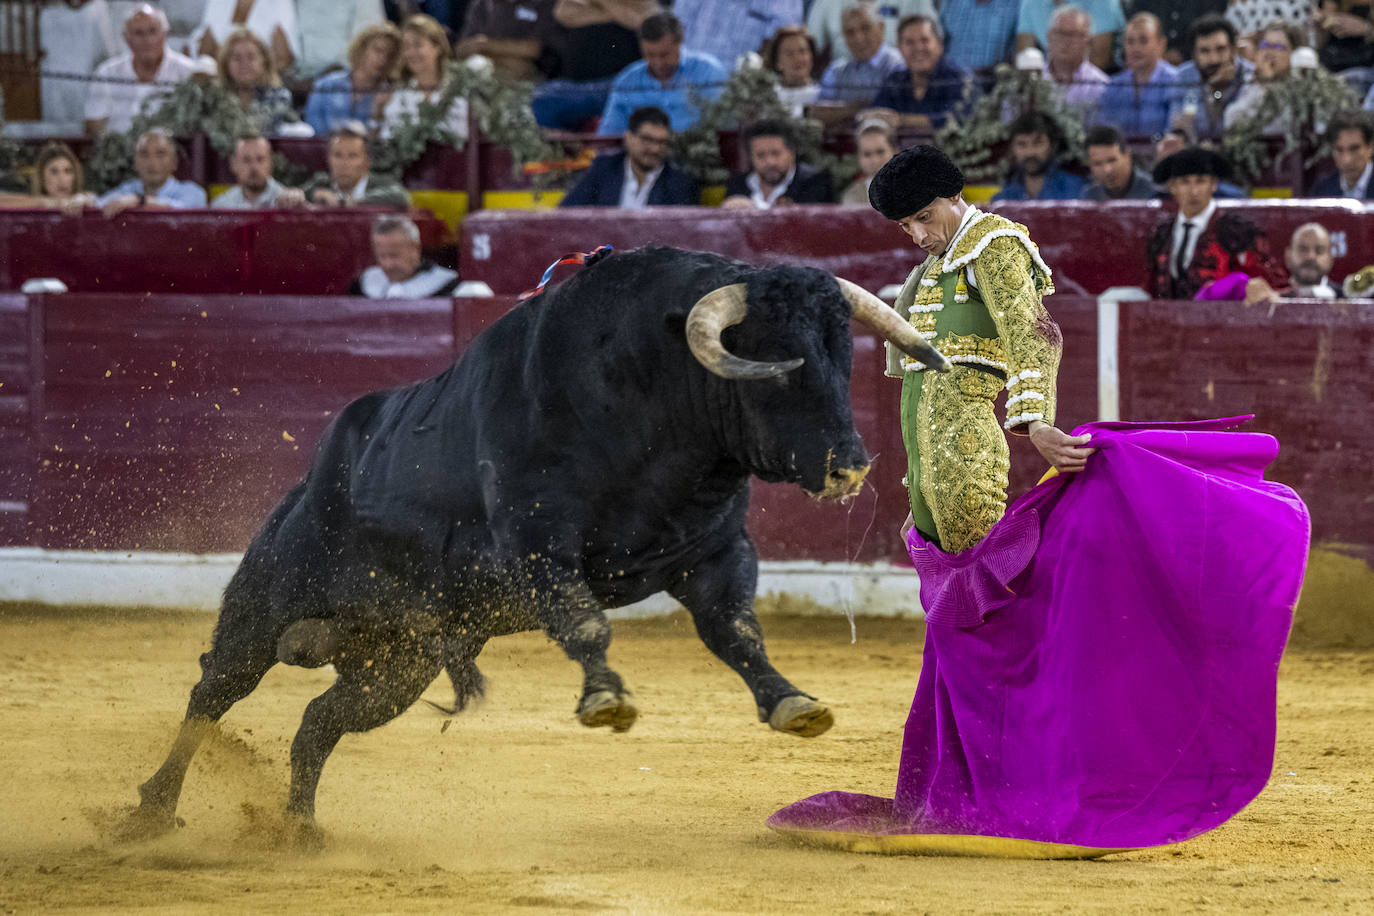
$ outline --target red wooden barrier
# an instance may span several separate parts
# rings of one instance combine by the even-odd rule
[[[0,543],[103,549],[241,550],[276,500],[304,473],[317,438],[332,414],[360,393],[410,381],[437,371],[511,304],[507,299],[372,302],[346,298],[84,295],[0,298],[0,442],[8,471],[0,477],[0,504],[22,507],[1,515]],[[1289,302],[1273,313],[1224,303],[1146,303],[1121,306],[1121,415],[1128,419],[1172,419],[1256,412],[1255,428],[1276,434],[1284,447],[1270,476],[1297,487],[1313,510],[1315,539],[1374,546],[1374,497],[1369,496],[1368,469],[1374,458],[1374,427],[1365,420],[1374,389],[1374,303]],[[870,487],[849,507],[816,504],[794,487],[757,485],[751,524],[764,558],[901,561],[897,530],[906,510],[900,482],[904,461],[897,420],[898,381],[883,378],[879,344],[866,329],[856,328],[852,392],[857,424],[874,459]],[[1060,426],[1068,429],[1096,415],[1096,307],[1093,299],[1057,296],[1049,301],[1068,341],[1060,376]],[[1044,466],[1024,439],[1013,442],[1014,493],[1033,483]]]
[[[807,263],[824,268],[873,289],[902,281],[922,255],[894,225],[867,207],[805,206],[763,212],[692,208],[662,208],[639,212],[575,207],[554,212],[487,211],[469,216],[464,222],[459,264],[465,279],[486,281],[497,293],[515,293],[532,286],[547,265],[563,253],[609,243],[622,247],[662,244],[712,251],[752,263]],[[990,207],[1028,226],[1064,292],[1099,293],[1112,286],[1142,286],[1146,281],[1145,242],[1152,228],[1170,212],[1156,201],[1094,202],[1089,201],[1001,202]],[[1219,203],[1253,217],[1266,232],[1277,258],[1297,225],[1317,220],[1338,236],[1338,257],[1332,277],[1337,279],[1374,261],[1374,219],[1363,202],[1326,200],[1251,200]]]
[[[56,276],[74,292],[341,295],[364,268],[372,263],[369,234],[375,210],[312,211],[306,214],[283,211],[128,211],[108,220],[93,210],[74,218],[49,210],[0,210],[0,291],[18,290],[26,279]],[[445,224],[426,212],[412,215],[422,232],[422,244],[431,249],[445,245],[451,236]]]

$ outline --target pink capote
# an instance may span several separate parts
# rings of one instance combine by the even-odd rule
[[[1049,478],[1020,498],[980,544],[958,555],[946,554],[912,530],[908,545],[919,576],[927,629],[921,673],[905,733],[894,799],[834,791],[812,796],[774,813],[767,824],[786,834],[973,834],[1093,847],[1136,848],[1185,840],[1222,824],[1262,791],[1271,770],[1275,741],[1277,670],[1300,588],[1309,543],[1309,514],[1294,491],[1261,476],[1277,453],[1277,441],[1268,435],[1225,431],[1248,417],[1185,423],[1096,422],[1078,428],[1098,450],[1082,474]]]

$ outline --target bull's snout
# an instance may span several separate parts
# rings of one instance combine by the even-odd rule
[[[860,467],[854,468],[834,469],[827,474],[825,486],[819,497],[826,500],[837,500],[856,495],[862,487],[870,467],[866,464]]]

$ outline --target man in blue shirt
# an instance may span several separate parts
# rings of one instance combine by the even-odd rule
[[[1237,54],[1237,32],[1235,26],[1219,13],[1200,16],[1192,26],[1192,59],[1182,64],[1177,71],[1178,90],[1170,106],[1169,124],[1187,129],[1197,140],[1222,139],[1224,111],[1238,96],[1242,87],[1254,79],[1254,64]]]
[[[950,114],[962,108],[969,100],[972,89],[968,72],[952,63],[944,53],[943,34],[938,22],[926,15],[914,14],[903,19],[898,27],[898,48],[907,66],[904,70],[892,74],[884,81],[873,103],[875,107],[890,109],[902,115],[901,122],[904,126],[929,131],[943,126]]]
[[[728,73],[713,57],[683,49],[683,25],[673,14],[665,12],[648,16],[639,29],[639,41],[643,59],[628,66],[615,77],[597,132],[601,136],[621,135],[627,130],[629,114],[640,107],[653,106],[663,109],[669,116],[673,130],[680,131],[693,126],[699,118],[699,112],[692,99],[693,94],[705,99],[712,99],[720,95]]]
[[[141,134],[135,146],[134,167],[138,177],[127,181],[98,198],[97,204],[109,218],[129,208],[168,209],[202,208],[207,206],[206,191],[192,182],[176,180],[173,176],[178,164],[178,151],[171,135],[165,128],[152,128]]]
[[[948,37],[946,52],[953,63],[968,70],[990,70],[998,64],[1010,61],[1014,53],[1021,0],[943,0],[940,4],[940,20],[944,32]]]
[[[671,5],[673,13],[684,23],[686,49],[713,57],[728,69],[733,69],[739,57],[749,52],[759,52],[763,44],[781,27],[800,24],[804,18],[802,0],[676,0]]]
[[[843,39],[851,57],[847,60],[833,60],[824,72],[820,82],[819,100],[825,102],[840,102],[865,105],[871,102],[885,79],[890,75],[904,69],[905,63],[896,49],[884,43],[885,29],[874,11],[865,6],[855,6],[843,11],[841,22]]]
[[[1055,161],[1060,145],[1060,132],[1056,124],[1042,111],[1027,111],[1010,124],[1013,177],[993,199],[998,200],[1054,200],[1077,199],[1082,195],[1085,185],[1084,179],[1059,169]]]
[[[1162,59],[1166,48],[1166,39],[1158,17],[1145,11],[1132,17],[1123,31],[1123,45],[1126,68],[1111,78],[1100,99],[1099,122],[1118,127],[1126,137],[1152,137],[1162,135],[1169,126],[1169,110],[1178,91],[1177,69]]]

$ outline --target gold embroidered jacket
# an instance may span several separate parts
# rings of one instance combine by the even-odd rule
[[[895,303],[895,309],[954,363],[989,368],[1006,379],[1007,397],[1005,428],[1014,430],[1038,419],[1053,425],[1056,405],[1056,377],[1063,341],[1058,328],[1042,304],[1042,297],[1053,292],[1051,273],[1023,226],[996,214],[975,210],[944,256],[929,257],[912,271]],[[908,371],[923,371],[926,367],[887,345],[888,376],[900,378]],[[970,269],[974,283],[967,282]]]

